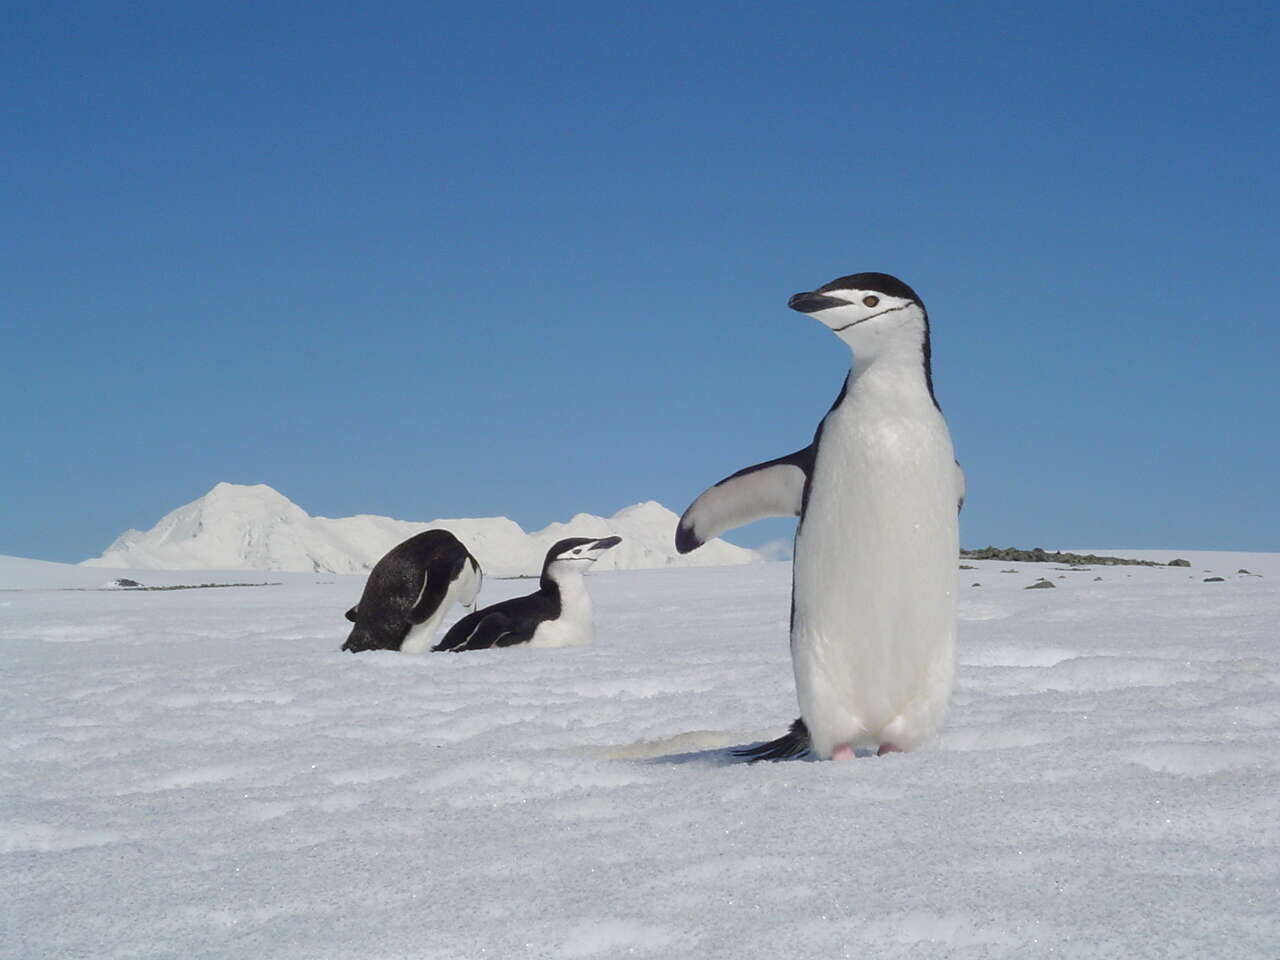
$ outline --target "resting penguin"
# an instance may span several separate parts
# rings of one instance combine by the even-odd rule
[[[355,624],[342,649],[354,652],[369,650],[397,650],[408,653],[421,653],[428,649],[438,626],[454,600],[467,607],[473,606],[482,581],[481,569],[477,561],[454,535],[444,530],[429,530],[411,537],[395,547],[379,560],[370,573],[359,602],[344,615]]]
[[[593,641],[592,605],[582,576],[603,552],[622,542],[619,536],[603,538],[572,538],[560,540],[546,554],[537,593],[500,602],[467,615],[454,625],[434,650],[454,652],[526,644],[537,647],[553,647],[589,644]]]
[[[928,317],[920,297],[904,282],[883,273],[860,273],[790,297],[790,308],[816,317],[853,350],[853,364],[840,392],[807,448],[743,469],[702,493],[683,514],[675,535],[677,549],[684,554],[726,530],[766,516],[798,515],[794,552],[791,627],[791,651],[801,718],[779,739],[739,754],[754,759],[781,759],[810,752],[820,758],[846,759],[865,746],[882,753],[913,749],[934,732],[944,716],[954,672],[959,506],[965,485],[932,384]]]

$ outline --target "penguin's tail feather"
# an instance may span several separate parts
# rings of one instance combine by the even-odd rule
[[[811,747],[810,735],[803,718],[797,718],[791,725],[787,733],[776,739],[753,747],[734,750],[733,755],[750,763],[758,762],[763,760],[776,761],[795,759],[807,754]]]

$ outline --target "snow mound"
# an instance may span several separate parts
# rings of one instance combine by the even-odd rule
[[[83,566],[149,570],[240,569],[348,574],[367,572],[377,560],[398,543],[428,528],[446,529],[455,534],[480,561],[487,575],[501,577],[537,575],[547,548],[558,539],[573,536],[622,536],[622,543],[599,561],[597,569],[646,569],[673,566],[733,565],[758,561],[758,553],[715,539],[688,556],[676,554],[673,541],[678,516],[653,500],[625,508],[608,518],[583,513],[530,534],[509,518],[437,519],[427,523],[369,515],[341,518],[313,517],[270,486],[223,483],[217,484],[208,494],[167,514],[150,531],[127,530],[99,557],[83,561]]]

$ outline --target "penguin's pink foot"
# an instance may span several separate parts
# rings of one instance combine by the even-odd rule
[[[877,756],[883,756],[890,753],[899,752],[903,752],[901,749],[889,744],[882,744],[877,751]]]
[[[839,761],[852,760],[855,756],[853,748],[850,744],[841,744],[833,750],[831,758],[834,761]]]

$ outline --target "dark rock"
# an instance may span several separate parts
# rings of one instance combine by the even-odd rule
[[[1204,582],[1208,583],[1211,582],[1225,582],[1225,578],[1217,576],[1212,577],[1204,578]]]
[[[982,583],[976,582],[971,585],[973,587],[980,587]]]
[[[1094,579],[1095,582],[1104,580],[1101,576],[1096,576]]]
[[[972,570],[977,568],[971,565],[960,564],[959,569],[964,570]]]
[[[1189,561],[1184,559],[1179,558],[1170,561],[1167,566],[1174,567],[1190,567],[1191,565]]]
[[[1251,572],[1244,568],[1240,568],[1237,572],[1238,574],[1249,575],[1253,575]]]
[[[960,551],[961,558],[970,559],[991,559],[1018,562],[1054,562],[1072,566],[1095,565],[1126,565],[1157,566],[1163,565],[1153,561],[1058,552],[1048,552],[1039,547],[1027,550],[989,546],[978,550],[966,549]]]
[[[118,587],[122,587],[135,588],[143,585],[137,581],[127,578],[118,578],[112,581],[112,585]]]
[[[1024,588],[1025,589],[1052,588],[1056,588],[1056,586],[1052,581],[1046,580],[1040,580]]]

